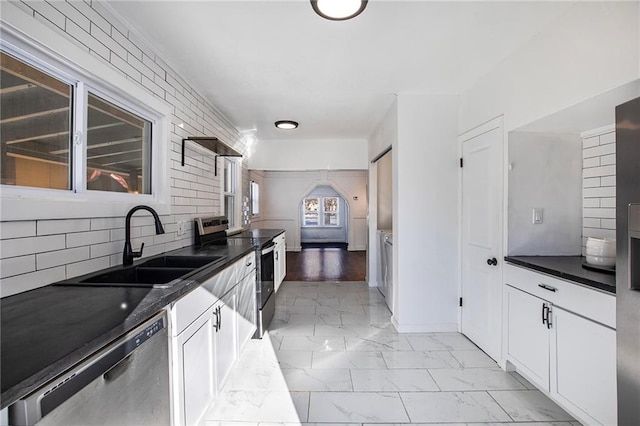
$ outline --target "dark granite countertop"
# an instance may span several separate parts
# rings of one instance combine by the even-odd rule
[[[582,265],[585,257],[579,256],[506,256],[505,261],[512,264],[540,272],[546,273],[550,275],[607,292],[616,294],[616,283],[615,274],[600,272],[585,268]]]
[[[237,239],[224,246],[209,246],[205,248],[187,247],[162,254],[181,255],[214,255],[223,257],[169,288],[113,287],[89,287],[69,285],[50,285],[12,296],[0,299],[1,340],[0,352],[1,408],[6,407],[39,387],[155,314],[171,303],[198,287],[202,283],[254,249],[249,240]],[[153,257],[146,257],[135,263],[146,261]],[[107,270],[123,268],[119,266]]]
[[[251,239],[254,245],[261,248],[265,245],[270,242],[276,237],[286,231],[283,229],[249,229],[237,233],[233,233],[228,235],[228,239]]]

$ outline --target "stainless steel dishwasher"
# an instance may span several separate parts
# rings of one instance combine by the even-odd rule
[[[117,425],[153,426],[170,424],[170,402],[167,315],[163,312],[151,318],[26,397],[12,405],[10,411],[10,425]]]

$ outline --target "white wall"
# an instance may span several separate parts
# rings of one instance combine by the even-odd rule
[[[257,179],[262,177],[260,216],[259,220],[252,220],[252,227],[286,229],[287,249],[291,251],[297,251],[301,250],[300,237],[301,214],[300,210],[302,199],[318,185],[329,185],[337,191],[349,205],[348,244],[348,250],[365,250],[367,242],[367,227],[366,223],[367,207],[367,196],[366,192],[367,170],[342,171],[338,170],[302,171],[269,171],[257,172],[252,170],[249,174]]]
[[[462,93],[459,114],[459,128],[461,133],[502,114],[505,118],[505,129],[509,131],[545,116],[637,79],[640,75],[640,15],[638,2],[578,2],[553,24],[483,77],[472,87]]]
[[[380,275],[381,265],[380,253],[378,245],[378,238],[376,234],[376,226],[378,218],[377,209],[377,164],[369,164],[368,193],[369,197],[368,204],[368,228],[367,275],[370,286],[377,286],[382,279]],[[368,140],[368,159],[372,160],[382,153],[386,149],[390,146],[396,146],[398,139],[397,98],[389,108],[385,115],[371,135]],[[393,181],[395,178],[395,174],[392,169],[391,177],[393,189]],[[394,204],[393,193],[391,203]]]
[[[510,169],[508,175],[509,183],[508,206],[508,247],[505,251],[510,255],[535,255],[540,256],[563,255],[579,255],[581,251],[582,197],[582,141],[578,135],[523,132],[509,132],[509,161]],[[532,224],[532,208],[543,208],[543,224]]]
[[[459,172],[457,138],[457,96],[399,94],[397,104],[398,138],[393,148],[394,188],[393,228],[394,232],[394,297],[393,322],[399,332],[457,331],[458,253],[459,230],[458,205]]]
[[[280,170],[284,171],[301,170],[353,170],[360,169],[364,170],[368,169],[367,158],[367,141],[363,139],[348,139],[340,140],[328,139],[326,140],[261,140],[256,143],[254,152],[249,159],[249,168],[256,170]]]
[[[86,57],[142,90],[169,105],[171,112],[169,149],[170,173],[170,208],[160,216],[167,233],[155,236],[152,218],[143,213],[132,218],[133,249],[145,242],[145,257],[192,244],[192,218],[220,212],[220,177],[213,176],[214,153],[189,145],[185,168],[180,165],[181,139],[190,136],[215,136],[242,153],[246,147],[244,141],[230,122],[179,75],[149,46],[141,40],[98,2],[33,2],[2,2],[2,24],[4,28],[15,28],[33,42],[54,53],[73,53],[73,57]],[[124,240],[124,217],[130,205],[122,205],[120,215],[104,213],[107,217],[83,216],[82,203],[69,207],[69,216],[58,213],[55,220],[45,217],[40,220],[0,220],[1,296],[6,296],[121,263]],[[187,220],[187,234],[177,237],[177,222]],[[242,161],[243,180],[248,176],[247,161]],[[243,182],[244,193],[249,185]]]

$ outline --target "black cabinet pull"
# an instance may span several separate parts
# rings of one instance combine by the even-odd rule
[[[547,328],[550,329],[551,329],[552,324],[551,317],[552,310],[551,312],[551,306],[548,306],[547,309],[546,320]]]
[[[496,266],[497,264],[498,263],[496,258],[494,257],[490,259],[487,259],[487,264],[491,266]]]
[[[542,324],[546,324],[547,320],[548,320],[547,315],[548,308],[546,303],[543,303],[542,308]]]
[[[538,288],[539,287],[552,292],[556,292],[557,290],[556,288],[549,286],[545,284],[538,284]]]

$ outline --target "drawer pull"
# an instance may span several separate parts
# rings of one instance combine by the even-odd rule
[[[538,284],[539,287],[552,292],[556,292],[557,290],[556,288],[543,284]]]
[[[547,314],[548,308],[546,304],[547,303],[543,303],[542,308],[542,323],[543,325],[546,323],[547,319]]]

